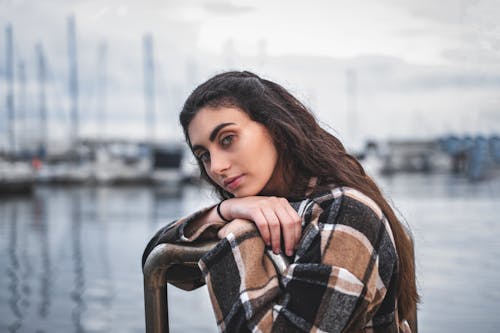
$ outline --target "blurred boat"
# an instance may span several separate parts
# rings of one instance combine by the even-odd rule
[[[182,162],[184,153],[180,145],[165,145],[159,146],[146,143],[115,141],[113,142],[85,142],[73,156],[67,156],[61,159],[46,158],[45,161],[39,160],[36,164],[36,180],[41,183],[62,184],[124,185],[143,184],[166,185],[170,186],[183,180]]]
[[[36,173],[36,180],[38,183],[53,184],[64,184],[68,185],[73,184],[82,184],[90,181],[92,173],[91,165],[87,163],[84,164],[71,161],[61,161],[59,162],[39,162],[39,166]]]
[[[32,193],[35,174],[32,166],[30,163],[23,161],[12,161],[0,159],[0,195],[23,194],[27,194]]]
[[[155,184],[160,185],[169,185],[181,183],[183,179],[182,166],[184,151],[181,145],[171,145],[169,146],[154,146],[152,150],[152,164],[151,181]]]
[[[99,147],[95,152],[95,158],[92,164],[92,170],[91,181],[100,184],[110,184],[114,185],[127,184],[142,184],[150,182],[151,162],[149,148],[138,145],[137,147],[131,147],[128,154],[119,153],[115,153],[108,147]]]
[[[455,173],[462,173],[466,175],[468,179],[473,181],[489,179],[494,177],[498,177],[500,173],[500,138],[497,134],[489,137],[478,135],[474,137],[470,136],[457,137],[459,136],[448,136],[440,139],[441,149],[452,159],[452,171]]]

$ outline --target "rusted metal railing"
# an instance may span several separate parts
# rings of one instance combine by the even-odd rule
[[[155,247],[147,258],[143,268],[146,329],[146,333],[169,333],[168,312],[167,287],[167,282],[189,290],[193,283],[201,277],[197,264],[198,260],[207,252],[215,246],[216,242],[192,244],[186,246],[175,244],[161,244]]]

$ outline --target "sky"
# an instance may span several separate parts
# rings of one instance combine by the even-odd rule
[[[44,39],[64,32],[65,17],[72,13],[77,16],[79,28],[90,38],[102,38],[128,40],[147,31],[154,31],[160,39],[174,39],[176,44],[184,44],[193,51],[200,50],[217,54],[227,46],[228,40],[232,40],[239,53],[246,54],[257,54],[262,43],[269,55],[314,55],[336,57],[350,57],[366,54],[386,55],[400,58],[412,63],[425,64],[441,64],[454,63],[474,50],[475,56],[495,62],[499,61],[500,33],[499,19],[500,5],[497,1],[471,1],[449,0],[440,1],[386,0],[371,2],[356,0],[317,0],[307,3],[298,0],[282,1],[240,1],[218,0],[156,1],[49,0],[41,2],[30,0],[0,0],[0,17],[4,23],[11,22],[18,28],[26,41]],[[454,56],[449,54],[460,52]]]
[[[27,75],[27,101],[22,102],[17,92],[16,103],[37,111],[37,91],[34,46],[42,42],[52,76],[47,90],[53,138],[58,141],[68,133],[68,100],[67,17],[74,14],[76,22],[82,121],[81,136],[102,135],[112,137],[129,136],[141,138],[149,132],[143,123],[144,107],[141,40],[146,33],[153,35],[154,43],[157,124],[154,131],[159,138],[178,137],[180,132],[175,119],[183,101],[195,86],[215,73],[230,69],[249,69],[283,84],[305,102],[323,123],[343,139],[357,144],[369,138],[429,138],[451,133],[461,134],[500,133],[500,2],[479,0],[469,1],[449,0],[435,1],[384,0],[370,2],[357,0],[273,1],[187,0],[183,1],[29,0],[0,0],[0,28],[13,25],[15,62],[25,61]],[[102,100],[98,93],[100,68],[105,68],[106,98]],[[99,127],[97,112],[103,105],[106,112],[106,127]],[[98,51],[101,43],[107,43],[106,60],[99,62]],[[0,74],[5,72],[5,53],[0,51]],[[36,129],[36,119],[32,116],[23,129]],[[6,83],[0,76],[0,98],[4,98]],[[4,50],[5,36],[4,32],[0,36],[0,50]]]

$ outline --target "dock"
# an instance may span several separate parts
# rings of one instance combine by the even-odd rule
[[[398,140],[393,139],[385,141],[367,143],[363,152],[357,154],[362,162],[375,157],[379,164],[378,171],[383,175],[393,175],[399,173],[448,173],[465,177],[472,181],[478,181],[500,176],[500,136],[496,135],[484,136],[480,135],[474,136],[455,136],[450,135],[428,140],[412,140],[408,139]]]

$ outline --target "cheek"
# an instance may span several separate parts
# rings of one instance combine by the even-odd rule
[[[266,141],[259,145],[257,149],[259,158],[255,160],[257,161],[262,169],[262,173],[269,176],[273,173],[278,161],[278,153],[272,142]]]
[[[210,168],[205,165],[204,163],[198,162],[198,165],[200,169],[202,176],[204,176],[204,175],[210,179],[211,180],[215,182],[214,179],[214,178],[210,171]]]
[[[209,169],[210,168],[205,168],[205,172],[209,179],[213,182],[217,184],[216,179],[217,179],[209,170]],[[208,171],[206,170],[208,169]]]

